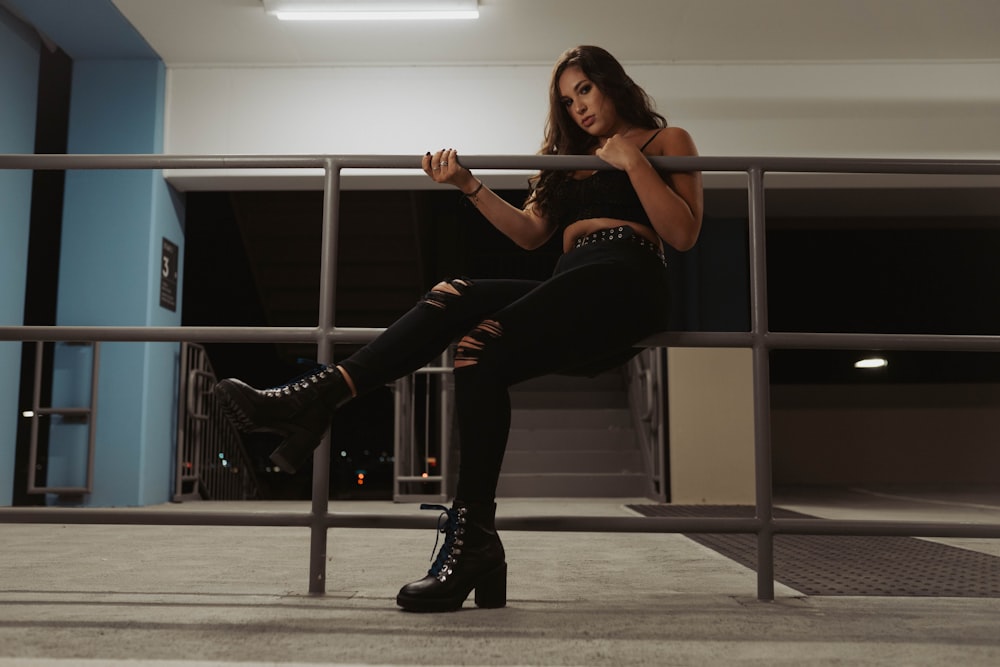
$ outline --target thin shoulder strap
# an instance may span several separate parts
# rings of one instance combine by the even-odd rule
[[[640,151],[644,151],[644,150],[656,137],[664,128],[660,128],[640,147]]]

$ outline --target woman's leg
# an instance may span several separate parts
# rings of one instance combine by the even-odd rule
[[[589,263],[561,272],[520,299],[481,322],[460,341],[455,362],[455,395],[461,454],[457,498],[467,502],[493,503],[510,426],[509,385],[540,375],[571,371],[579,366],[606,359],[620,361],[632,345],[652,333],[665,329],[668,304],[666,275],[662,268],[647,261],[656,258],[646,251],[635,247],[637,253],[627,252],[624,257],[640,261],[638,267],[631,262]],[[590,255],[600,256],[602,249]]]
[[[462,278],[443,281],[434,286],[414,307],[386,329],[381,335],[340,364],[355,386],[357,394],[366,393],[388,382],[412,373],[434,359],[450,344],[483,318],[515,301],[539,285],[539,281],[496,279],[470,279]]]
[[[516,299],[538,284],[533,281],[456,279],[439,283],[418,304],[374,341],[336,367],[328,366],[276,388],[258,390],[235,378],[224,379],[215,386],[214,393],[227,416],[240,430],[273,432],[282,435],[284,439],[270,457],[282,470],[295,473],[319,443],[334,411],[353,396],[369,391],[419,368],[438,355],[448,344],[482,317]]]
[[[506,603],[506,565],[504,548],[495,529],[495,492],[510,425],[509,385],[534,376],[577,368],[583,364],[621,356],[632,344],[666,325],[666,279],[661,267],[649,262],[653,255],[638,256],[621,247],[610,253],[598,250],[575,255],[561,264],[588,261],[594,262],[566,269],[514,302],[483,319],[460,341],[454,370],[461,453],[458,488],[452,508],[426,506],[443,511],[448,520],[441,527],[446,539],[430,571],[421,579],[401,587],[396,603],[405,609],[417,611],[445,611],[458,609],[474,589],[477,607],[503,607]],[[606,254],[612,262],[597,261]]]

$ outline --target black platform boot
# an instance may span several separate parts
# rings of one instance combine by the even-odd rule
[[[352,398],[351,388],[336,366],[324,366],[318,370],[298,378],[280,387],[258,390],[235,378],[225,379],[216,384],[213,392],[228,418],[241,432],[273,432],[285,437],[269,458],[284,471],[294,473],[307,459],[320,442],[335,410]]]
[[[507,568],[503,546],[494,528],[496,504],[471,504],[455,501],[451,509],[438,505],[421,505],[421,509],[438,509],[443,512],[438,530],[445,535],[445,540],[432,567],[424,578],[403,587],[397,596],[397,604],[407,611],[428,612],[454,611],[460,609],[470,592],[474,589],[476,606],[484,608],[497,608],[506,606],[506,580]]]

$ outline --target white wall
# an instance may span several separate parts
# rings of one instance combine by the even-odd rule
[[[669,444],[671,501],[678,504],[754,504],[755,498],[754,420],[752,351],[748,349],[710,348],[669,348],[667,360],[669,395]]]
[[[177,154],[418,154],[444,147],[455,147],[466,154],[534,154],[538,148],[547,108],[548,65],[529,66],[401,67],[174,67],[169,70],[165,151]],[[692,132],[702,155],[761,155],[861,157],[1000,158],[1000,63],[740,64],[626,65],[633,77],[656,99],[672,123]],[[206,187],[213,174],[182,175],[172,171],[168,176],[182,188]],[[233,172],[239,178],[233,187],[283,187],[252,180],[246,172]]]

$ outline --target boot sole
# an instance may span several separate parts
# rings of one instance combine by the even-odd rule
[[[397,595],[396,603],[405,611],[420,613],[438,613],[451,612],[460,610],[471,592],[475,590],[475,605],[480,608],[502,608],[506,606],[506,586],[507,564],[504,562],[492,570],[482,574],[470,588],[462,595],[449,598],[428,598]]]

